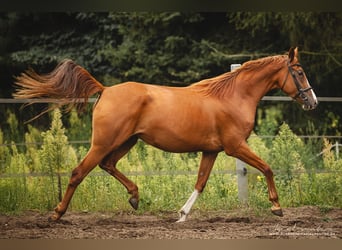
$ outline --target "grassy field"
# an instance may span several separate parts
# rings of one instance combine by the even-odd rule
[[[26,145],[20,147],[4,140],[3,132],[0,130],[0,144],[8,143],[0,148],[0,213],[11,214],[19,213],[28,210],[36,210],[43,211],[52,210],[64,192],[68,182],[71,171],[87,152],[88,144],[69,144],[69,137],[73,137],[81,128],[77,128],[75,124],[84,127],[77,117],[70,118],[74,119],[73,132],[67,131],[62,124],[60,111],[56,110],[53,114],[51,126],[47,131],[41,132],[37,129],[29,126],[25,138]],[[305,205],[317,205],[323,209],[331,207],[342,207],[342,177],[341,172],[342,160],[330,149],[332,145],[329,141],[305,140],[301,139],[294,134],[287,124],[283,124],[274,138],[263,139],[254,134],[249,138],[249,143],[254,150],[271,165],[275,173],[275,180],[282,206],[287,207],[293,207]],[[174,154],[161,151],[139,141],[137,145],[119,162],[117,167],[139,186],[140,194],[140,201],[138,213],[165,211],[177,211],[185,202],[193,190],[197,175],[200,153]],[[95,169],[78,187],[70,206],[70,210],[79,211],[132,211],[128,201],[129,196],[124,187],[117,181],[99,168]],[[193,209],[208,210],[226,210],[238,208],[242,206],[238,199],[235,169],[235,159],[220,152],[205,190],[196,203]],[[264,177],[254,169],[248,167],[249,188],[248,207],[261,212],[269,210],[270,204],[268,200],[266,183]],[[324,151],[323,156],[317,157],[317,147]]]

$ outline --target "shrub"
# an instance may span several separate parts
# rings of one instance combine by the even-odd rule
[[[50,128],[45,132],[40,133],[36,128],[29,126],[25,135],[26,151],[18,150],[15,145],[0,147],[0,160],[6,167],[1,167],[0,186],[0,211],[6,213],[14,213],[29,209],[50,210],[57,204],[68,182],[71,169],[75,167],[78,161],[85,156],[89,145],[71,146],[67,135],[76,136],[78,130],[83,130],[81,120],[75,113],[70,118],[74,127],[67,132],[62,123],[60,110],[52,112],[52,119]],[[325,141],[322,164],[312,164],[319,162],[313,151],[318,145],[312,145],[298,138],[284,122],[275,138],[270,141],[266,141],[253,133],[248,141],[252,149],[274,169],[276,182],[281,204],[285,206],[313,205],[341,207],[342,193],[341,159],[330,150],[332,146],[330,142]],[[136,146],[124,157],[118,162],[117,167],[121,171],[139,186],[141,200],[139,212],[177,211],[185,202],[193,191],[196,180],[200,157],[199,153],[176,154],[165,152],[147,145],[139,140]],[[129,196],[124,187],[112,177],[99,168],[95,168],[78,188],[70,204],[70,210],[107,211],[133,211],[127,200]],[[193,209],[206,210],[223,210],[242,207],[238,200],[235,170],[235,159],[220,152],[205,190],[196,203]],[[249,196],[248,205],[256,212],[268,209],[267,185],[264,177],[257,170],[249,168]],[[3,134],[0,129],[0,144],[4,142]],[[321,174],[316,170],[326,171]]]
[[[49,130],[45,132],[42,132],[43,145],[39,151],[41,162],[39,171],[49,175],[51,183],[50,188],[47,187],[48,196],[51,197],[51,203],[56,204],[62,197],[62,190],[61,175],[63,171],[69,170],[76,165],[77,159],[75,150],[69,145],[67,136],[65,134],[65,130],[62,123],[61,118],[61,111],[57,109],[53,111],[52,123]],[[55,195],[58,194],[58,197]]]
[[[17,147],[12,143],[11,150],[11,157],[9,165],[7,169],[6,168],[6,173],[10,175],[10,178],[5,178],[0,181],[0,212],[15,213],[27,209],[25,201],[28,195],[27,180],[25,174],[28,171],[25,167],[26,157],[21,153],[19,153]]]
[[[300,172],[304,170],[304,164],[301,158],[302,153],[304,148],[304,144],[302,140],[294,134],[286,123],[283,123],[280,127],[279,133],[275,138],[272,143],[270,164],[274,170],[278,170],[279,173],[284,173],[282,177],[286,184],[292,180],[294,171]]]
[[[9,163],[10,157],[11,157],[9,147],[5,145],[6,143],[6,141],[4,139],[4,135],[0,127],[0,174],[5,172],[7,167]]]

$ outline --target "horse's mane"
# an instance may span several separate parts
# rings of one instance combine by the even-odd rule
[[[285,55],[278,55],[276,56],[271,56],[253,60],[243,63],[241,67],[231,72],[227,72],[215,77],[202,80],[199,82],[192,84],[191,86],[198,91],[203,93],[208,96],[214,96],[220,98],[224,97],[227,93],[238,75],[245,72],[257,71],[266,66],[270,64],[275,64],[284,63],[284,58],[288,57]]]

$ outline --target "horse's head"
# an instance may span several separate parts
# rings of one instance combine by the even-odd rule
[[[301,103],[304,110],[311,110],[317,108],[318,102],[315,94],[307,79],[304,71],[298,60],[298,47],[289,49],[287,64],[288,69],[284,80],[280,86],[281,90],[298,102]],[[291,75],[291,77],[287,76]]]

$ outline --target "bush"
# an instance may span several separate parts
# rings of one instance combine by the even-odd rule
[[[62,123],[60,110],[52,112],[52,119],[50,128],[42,133],[37,129],[31,126],[27,127],[25,135],[26,148],[20,150],[14,145],[0,147],[1,174],[0,179],[0,213],[15,213],[31,209],[37,209],[41,211],[52,210],[60,199],[64,189],[68,184],[70,172],[85,155],[90,145],[70,146],[69,135],[75,139],[85,128],[81,121],[88,118],[79,118],[75,112],[70,116],[68,122],[74,126],[67,131]],[[275,180],[282,206],[294,206],[309,205],[342,207],[342,194],[341,159],[331,151],[332,146],[330,142],[326,140],[322,143],[324,152],[322,160],[316,156],[316,145],[309,141],[305,141],[296,136],[291,130],[285,123],[280,126],[275,138],[265,140],[253,133],[248,141],[252,149],[271,166],[275,173]],[[139,186],[141,200],[139,212],[177,211],[186,201],[193,190],[195,185],[200,158],[200,153],[174,154],[162,151],[147,145],[143,141],[138,141],[137,145],[122,159],[118,162],[117,167]],[[127,200],[129,196],[125,188],[117,181],[99,168],[95,168],[78,188],[70,204],[70,209],[78,211],[133,211]],[[193,209],[208,210],[224,210],[242,207],[238,200],[235,170],[235,159],[220,152],[206,187]],[[249,168],[249,196],[248,205],[255,211],[262,211],[269,208],[266,180],[257,170]],[[5,143],[1,129],[0,131],[0,145]]]
[[[270,162],[269,162],[273,169],[281,173],[281,178],[285,185],[289,184],[293,178],[293,172],[300,172],[304,170],[304,164],[302,160],[301,156],[305,146],[302,140],[294,134],[286,123],[283,123],[280,127],[279,134],[273,139],[270,155],[271,155]]]
[[[15,213],[19,211],[23,211],[27,209],[25,201],[29,195],[29,191],[27,185],[27,180],[25,174],[28,171],[25,167],[25,156],[21,153],[19,153],[17,147],[12,143],[11,150],[11,157],[9,165],[6,169],[6,174],[10,174],[11,178],[7,178],[1,179],[0,186],[0,212],[5,213]]]
[[[0,174],[5,172],[9,163],[10,157],[11,157],[9,149],[6,145],[6,141],[4,139],[4,135],[0,127]]]

